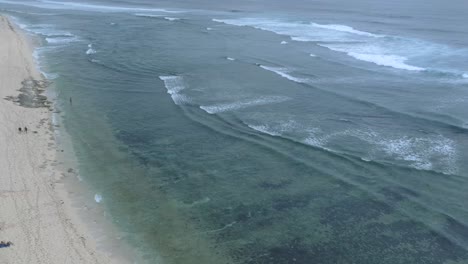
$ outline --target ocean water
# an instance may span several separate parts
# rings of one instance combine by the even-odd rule
[[[420,0],[408,1],[342,1],[228,1],[194,0],[190,1],[110,0],[78,2],[36,0],[22,1],[0,0],[0,12],[10,15],[24,30],[39,37],[41,43],[34,53],[43,73],[53,81],[64,126],[71,137],[79,163],[80,178],[89,185],[96,203],[102,206],[122,233],[122,237],[146,263],[238,263],[253,264],[314,263],[327,264],[468,263],[468,58],[468,4],[463,1]]]

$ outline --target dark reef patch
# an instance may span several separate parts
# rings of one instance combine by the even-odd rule
[[[51,105],[46,96],[42,95],[43,93],[50,83],[49,81],[45,80],[35,80],[31,78],[25,79],[22,83],[22,87],[19,89],[20,93],[18,96],[7,96],[5,99],[13,102],[21,106],[30,108],[34,108],[45,107],[50,109]]]

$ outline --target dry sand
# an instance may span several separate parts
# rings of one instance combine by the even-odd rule
[[[113,262],[108,254],[97,250],[96,244],[84,222],[74,212],[61,180],[66,174],[56,164],[57,153],[50,122],[51,112],[45,100],[39,94],[44,86],[43,78],[35,66],[32,55],[32,49],[24,36],[4,17],[0,17],[0,241],[10,241],[14,244],[6,248],[0,248],[0,264],[29,263],[59,264],[72,263],[108,263]],[[28,133],[19,133],[18,128],[28,126]]]

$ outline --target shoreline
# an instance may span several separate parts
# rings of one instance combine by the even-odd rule
[[[0,153],[0,241],[11,242],[10,247],[0,248],[0,263],[129,263],[123,257],[114,255],[112,250],[102,246],[96,234],[103,236],[102,232],[96,232],[98,227],[90,227],[99,220],[93,219],[93,223],[87,223],[83,217],[89,218],[93,210],[88,214],[84,215],[83,209],[89,210],[78,199],[83,199],[84,186],[79,186],[75,167],[76,161],[72,154],[66,157],[63,148],[72,153],[73,146],[65,139],[57,139],[57,132],[62,137],[67,137],[66,133],[53,119],[61,118],[45,95],[49,83],[39,70],[33,58],[33,48],[24,34],[6,16],[0,15],[0,59],[0,122],[2,126],[0,130],[0,149],[5,150]],[[28,133],[24,132],[23,127],[28,127]],[[17,131],[20,126],[23,132]]]

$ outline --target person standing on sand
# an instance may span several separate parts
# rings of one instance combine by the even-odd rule
[[[72,105],[72,97],[69,98],[70,105]]]
[[[24,130],[27,134],[28,130],[27,127],[24,127]]]
[[[19,126],[18,131],[21,133],[22,132],[22,128],[20,127]]]

